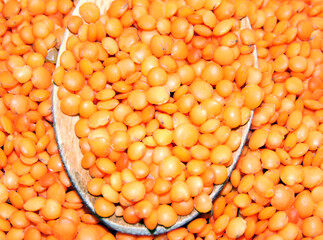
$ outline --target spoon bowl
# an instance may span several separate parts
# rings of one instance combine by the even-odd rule
[[[74,127],[79,118],[78,116],[73,116],[73,117],[63,114],[60,108],[60,100],[57,95],[58,87],[54,83],[52,96],[53,104],[53,120],[56,139],[61,159],[72,184],[85,205],[100,219],[103,224],[119,232],[137,235],[154,235],[161,234],[180,227],[188,223],[198,216],[199,212],[195,209],[188,215],[178,217],[178,221],[172,226],[168,228],[159,225],[153,230],[147,229],[143,223],[131,224],[125,222],[123,218],[113,215],[108,218],[101,218],[95,214],[94,205],[95,201],[97,198],[89,193],[87,189],[87,183],[92,178],[87,170],[83,169],[81,165],[81,160],[83,155],[79,147],[79,139],[75,134]],[[226,183],[229,180],[230,176],[238,161],[239,157],[246,142],[253,115],[253,110],[252,112],[249,121],[238,129],[241,134],[241,143],[238,149],[233,154],[233,163],[227,168],[228,172],[228,177],[226,182],[220,185],[215,185],[213,190],[210,195],[212,199],[215,199]],[[60,66],[60,56],[66,49],[66,40],[73,34],[67,29],[64,35],[58,55],[57,60],[56,67]],[[93,2],[100,8],[101,14],[105,13],[113,0],[91,0]],[[251,28],[248,17],[241,19],[241,29]],[[84,3],[90,1],[88,0],[80,0],[77,5],[72,15],[79,15],[79,7]],[[253,56],[254,58],[254,66],[258,67],[256,47],[254,46]]]

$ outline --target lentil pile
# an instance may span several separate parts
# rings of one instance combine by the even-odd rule
[[[184,1],[135,0],[131,1],[116,0],[106,15],[99,17],[96,7],[91,4],[80,10],[83,19],[71,16],[76,2],[68,0],[1,0],[0,5],[0,180],[0,239],[53,240],[85,239],[90,240],[175,239],[311,239],[318,240],[323,238],[323,60],[323,6],[321,1],[307,1],[187,0],[185,6],[179,7]],[[82,166],[88,169],[94,178],[88,185],[89,193],[100,196],[96,210],[101,217],[116,212],[130,222],[137,222],[143,218],[147,226],[153,228],[149,223],[173,225],[173,216],[189,211],[195,206],[205,213],[184,227],[159,236],[134,236],[111,231],[101,226],[96,218],[89,213],[72,187],[59,156],[52,125],[51,104],[52,81],[59,85],[62,110],[66,115],[81,115],[74,132],[81,138],[80,146],[84,154]],[[233,150],[239,133],[234,129],[246,121],[249,111],[256,108],[249,139],[236,168],[219,196],[213,203],[206,199],[212,186],[224,180],[222,168],[231,163],[225,153]],[[54,61],[66,27],[76,35],[68,40],[68,50],[61,59],[62,67],[55,70]],[[101,139],[91,144],[88,135],[107,136],[101,129],[106,125],[113,150],[106,153],[108,148],[94,148],[106,143]],[[147,177],[147,173],[161,174],[159,194],[145,190],[155,185],[150,181],[141,182],[136,179]],[[168,119],[177,112],[178,122],[191,126],[182,130],[191,137],[183,139],[175,133],[173,119]],[[203,166],[212,155],[211,144],[220,144],[221,159],[210,160],[219,168]],[[249,16],[253,31],[238,32],[240,18]],[[194,159],[191,174],[173,161],[175,157],[186,164],[185,159]],[[178,179],[193,179],[178,187],[179,193],[168,184],[169,177]],[[251,54],[254,42],[257,46],[260,70],[252,67]],[[148,157],[157,165],[166,160],[168,171],[147,168]],[[194,125],[205,126],[206,139],[196,138]],[[144,197],[133,196],[129,184],[141,185]],[[173,131],[172,140],[178,145],[168,158],[169,131]],[[204,108],[217,111],[221,118],[211,118]],[[145,214],[153,212],[161,219],[147,219]],[[167,37],[153,37],[156,33],[178,39],[172,43]],[[115,195],[125,208],[115,207]],[[153,90],[144,95],[139,89],[149,89]],[[173,93],[171,98],[164,85]],[[155,155],[149,149],[158,149]],[[112,187],[113,178],[118,186]],[[200,181],[203,190],[197,187]],[[137,28],[131,28],[135,21]]]

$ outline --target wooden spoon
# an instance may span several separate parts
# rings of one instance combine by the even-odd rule
[[[53,98],[53,120],[56,139],[61,159],[71,182],[86,206],[97,216],[94,209],[94,203],[97,198],[88,193],[87,188],[87,184],[91,177],[89,174],[88,170],[83,169],[81,165],[82,154],[79,145],[79,139],[75,134],[74,127],[79,118],[78,116],[73,117],[63,114],[60,109],[60,101],[57,95],[58,88],[54,83],[52,96]],[[122,217],[117,217],[114,215],[108,218],[104,218],[98,217],[105,225],[117,231],[137,235],[154,235],[161,234],[180,227],[188,223],[198,216],[199,212],[195,209],[188,215],[178,217],[178,222],[169,228],[166,228],[158,225],[156,229],[152,230],[147,229],[143,223],[131,224],[126,223]],[[216,185],[210,195],[213,200],[216,197],[229,179],[232,172],[235,167],[247,139],[253,115],[253,110],[250,119],[245,125],[240,127],[239,131],[241,132],[241,145],[233,154],[233,162],[229,168],[228,166],[228,177],[226,182],[220,185]],[[60,56],[66,49],[66,40],[73,34],[67,29],[64,35],[58,55],[56,67],[60,66]],[[104,14],[111,4],[112,0],[90,0],[98,5],[102,14]],[[241,20],[241,29],[250,28],[251,30],[249,19],[246,17]],[[88,0],[80,0],[77,5],[72,15],[79,15],[79,8],[84,2],[88,2]],[[257,52],[255,47],[253,52],[255,67],[258,67]]]

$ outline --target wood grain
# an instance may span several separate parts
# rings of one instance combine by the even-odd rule
[[[87,192],[86,183],[91,179],[89,172],[81,167],[82,154],[79,145],[79,140],[74,131],[74,127],[79,118],[80,117],[71,117],[63,114],[60,109],[60,101],[57,96],[58,87],[54,84],[52,96],[53,104],[53,120],[56,140],[58,145],[60,155],[67,173],[75,189],[78,193],[86,206],[107,226],[117,231],[137,235],[155,235],[167,232],[182,226],[186,224],[199,215],[199,213],[195,210],[187,216],[179,217],[176,224],[169,228],[159,226],[153,231],[148,230],[142,223],[135,224],[129,224],[124,221],[122,217],[117,217],[114,215],[108,218],[101,218],[96,215],[93,207],[96,198]],[[242,140],[239,149],[233,153],[234,162],[228,169],[228,181],[232,171],[235,167],[247,138],[251,123],[253,111],[250,120],[238,130],[242,133]],[[58,55],[56,67],[60,66],[59,60],[61,55],[66,49],[66,41],[72,34],[66,29]],[[109,7],[112,0],[90,0],[98,5],[102,14],[104,14]],[[225,184],[215,186],[211,194],[212,200],[216,197]],[[247,17],[241,20],[241,28],[251,28],[249,20]],[[79,6],[85,2],[89,2],[89,0],[80,0],[73,13],[73,15],[79,15]],[[258,66],[256,47],[253,53],[255,61],[255,66]]]

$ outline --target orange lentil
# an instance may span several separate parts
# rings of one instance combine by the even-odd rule
[[[82,164],[94,177],[104,178],[105,186],[111,185],[109,199],[115,202],[120,191],[120,203],[131,204],[132,193],[124,195],[123,185],[145,178],[150,173],[168,183],[170,192],[172,183],[181,182],[184,191],[179,193],[174,186],[173,193],[153,194],[154,180],[144,180],[140,189],[147,191],[136,206],[116,211],[130,222],[138,222],[148,212],[152,214],[143,220],[150,230],[158,225],[171,226],[176,220],[176,215],[188,215],[194,208],[194,203],[209,203],[206,197],[213,185],[223,183],[227,178],[226,167],[231,164],[227,150],[234,151],[238,145],[231,140],[239,135],[233,129],[247,122],[251,109],[256,109],[252,129],[240,160],[221,196],[211,206],[214,214],[201,216],[195,224],[156,237],[156,239],[226,239],[230,238],[281,239],[319,239],[322,234],[321,188],[322,180],[321,159],[322,127],[321,100],[322,59],[320,39],[322,30],[320,5],[314,1],[306,2],[280,2],[276,0],[259,4],[254,2],[223,0],[172,2],[157,2],[115,0],[104,16],[100,16],[100,9],[92,3],[86,3],[80,9],[80,17],[70,16],[74,6],[71,0],[48,1],[32,0],[27,2],[10,0],[0,3],[0,35],[1,39],[0,60],[0,143],[1,192],[0,215],[0,238],[21,239],[41,239],[45,234],[48,239],[135,239],[130,235],[118,233],[113,235],[97,226],[98,221],[83,208],[81,202],[70,189],[71,185],[60,161],[52,127],[51,102],[51,77],[55,66],[49,61],[50,53],[58,51],[66,25],[75,35],[68,40],[68,51],[62,55],[60,68],[54,71],[53,79],[56,84],[65,86],[59,90],[64,114],[81,116],[77,132],[82,137],[80,146],[84,154]],[[99,215],[107,216],[115,211],[114,204],[102,200],[96,204]],[[248,15],[254,30],[237,31],[239,19]],[[259,70],[251,67],[250,52],[257,44]],[[113,111],[107,119],[91,115],[101,111]],[[113,164],[103,165],[100,158],[110,159]],[[153,203],[153,210],[145,203],[147,195]],[[218,146],[226,146],[220,152],[222,156],[215,154]],[[177,197],[186,201],[170,202]],[[150,86],[161,87],[149,92]],[[111,126],[115,121],[123,125]],[[202,204],[202,211],[209,209]],[[177,156],[169,161],[163,159]]]

